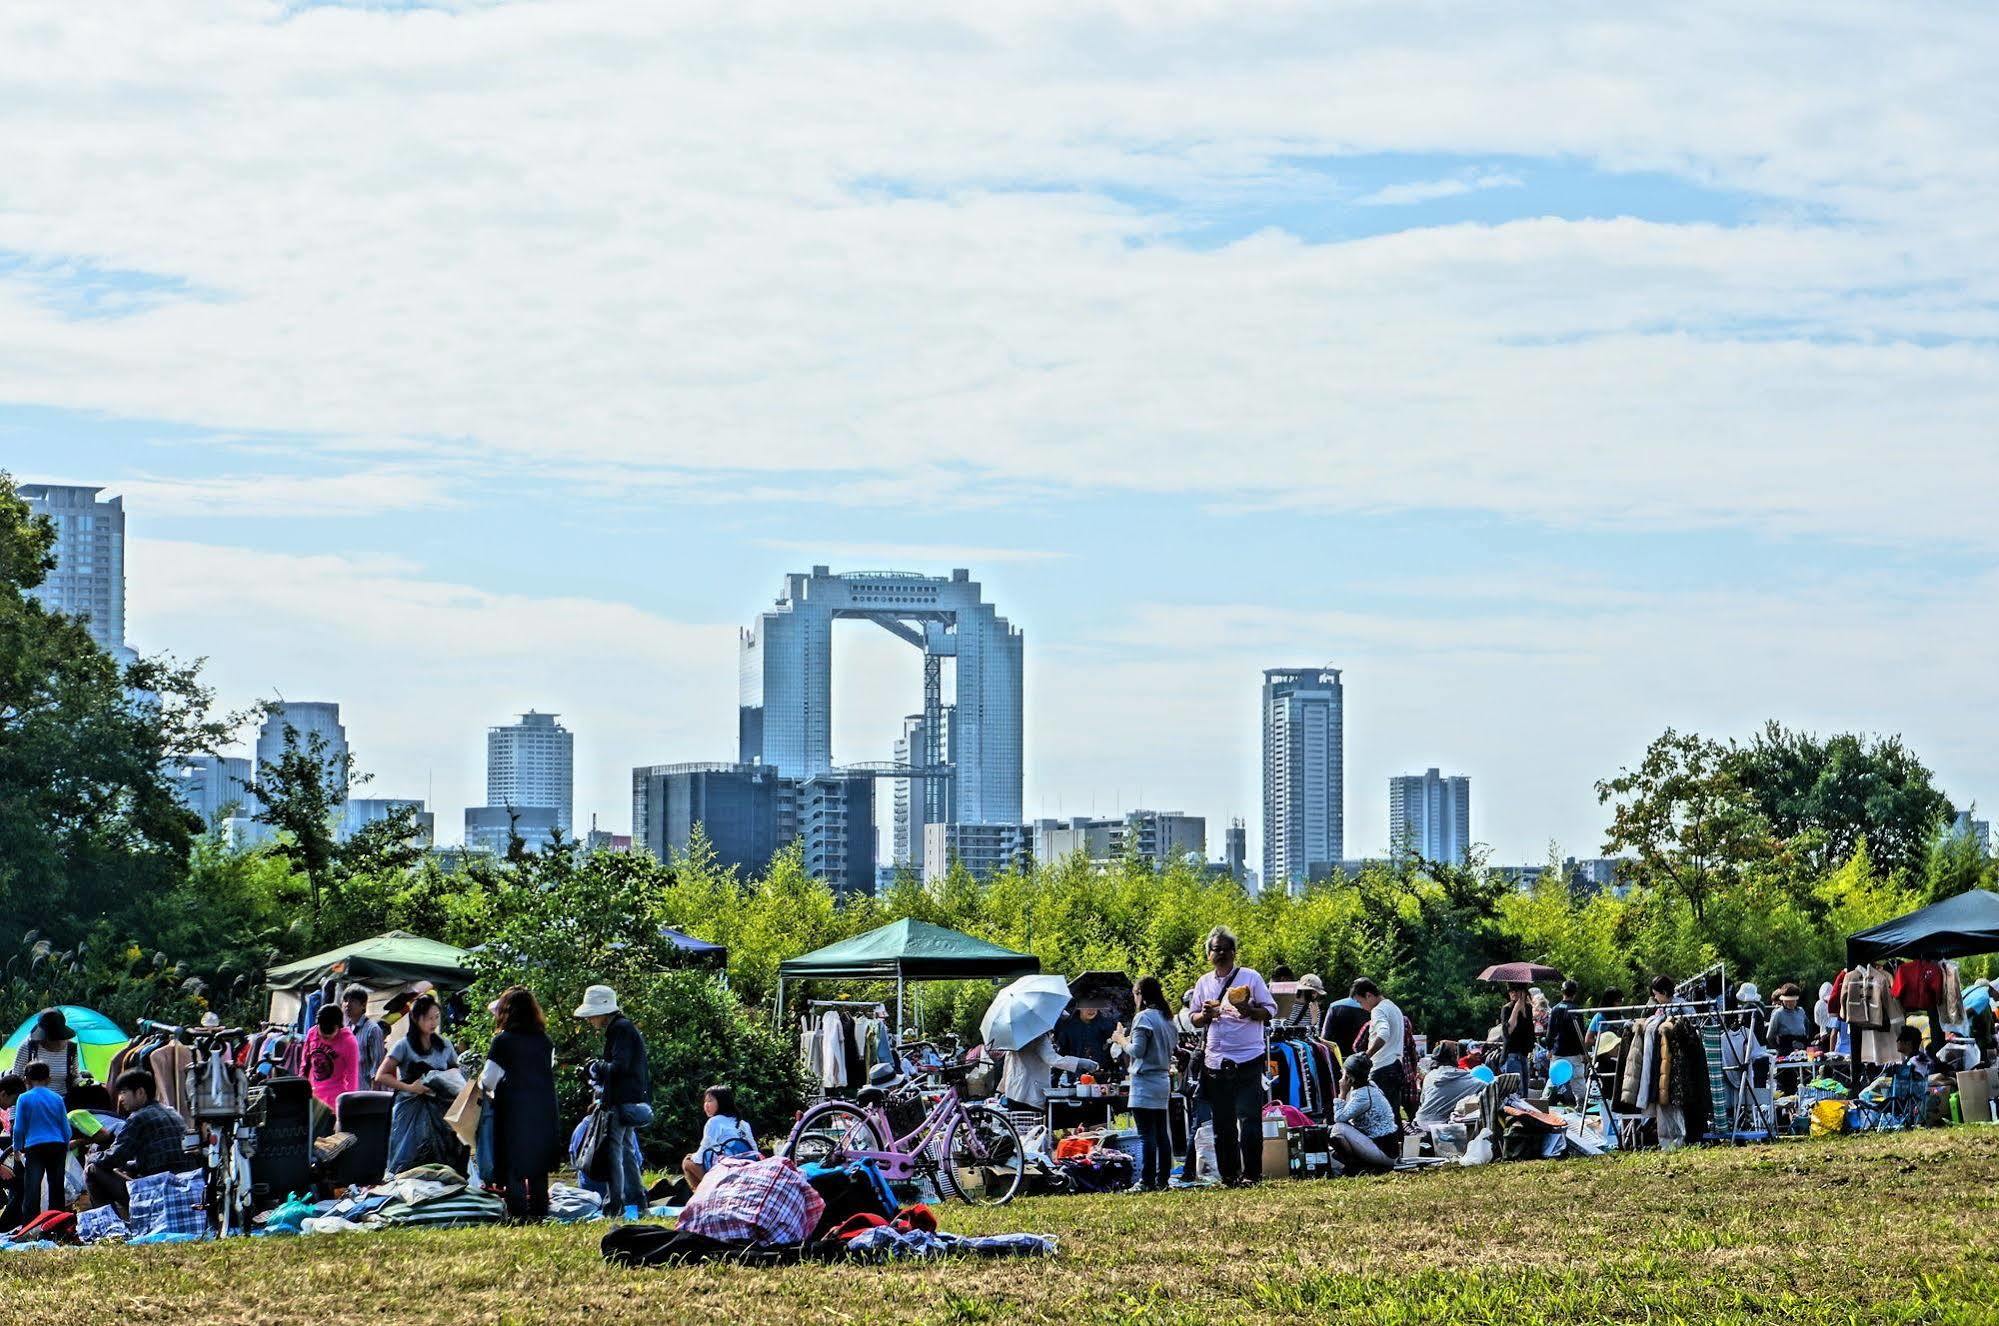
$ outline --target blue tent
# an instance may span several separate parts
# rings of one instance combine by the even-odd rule
[[[727,950],[725,946],[701,940],[671,927],[662,927],[661,937],[679,951],[690,965],[720,967],[726,966]]]

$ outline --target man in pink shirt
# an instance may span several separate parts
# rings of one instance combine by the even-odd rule
[[[1265,1102],[1264,1075],[1267,1057],[1264,1025],[1276,1016],[1277,1006],[1264,980],[1255,970],[1237,966],[1237,939],[1226,927],[1215,926],[1207,938],[1206,951],[1213,968],[1199,979],[1190,998],[1191,1022],[1207,1034],[1200,1092],[1213,1111],[1217,1166],[1225,1187],[1257,1182],[1262,1178],[1262,1146],[1261,1113]]]

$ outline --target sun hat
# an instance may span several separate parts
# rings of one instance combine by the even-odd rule
[[[573,1015],[578,1018],[613,1015],[619,1012],[618,999],[611,987],[600,985],[592,985],[586,989],[582,1004],[576,1009]]]
[[[1761,994],[1759,988],[1752,982],[1743,982],[1736,992],[1737,1000],[1746,1003],[1761,1002]]]
[[[1309,973],[1300,978],[1298,984],[1301,990],[1308,990],[1318,995],[1323,996],[1328,992],[1320,976]]]
[[[74,1039],[74,1034],[60,1008],[48,1008],[41,1013],[37,1021],[36,1038],[44,1043],[66,1041]]]

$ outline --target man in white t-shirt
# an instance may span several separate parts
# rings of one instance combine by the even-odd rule
[[[1355,980],[1350,988],[1350,997],[1367,1011],[1369,1017],[1368,1053],[1373,1065],[1371,1080],[1389,1099],[1399,1125],[1407,1114],[1406,1077],[1402,1061],[1405,1043],[1405,1018],[1398,1006],[1384,996],[1373,981],[1364,977]]]

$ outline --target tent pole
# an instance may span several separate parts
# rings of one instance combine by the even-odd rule
[[[776,1024],[781,1029],[784,1023],[785,991],[785,979],[780,975],[777,989],[776,1010]]]
[[[904,977],[900,966],[898,966],[896,993],[896,1038],[898,1042],[907,1039],[904,1021]]]

